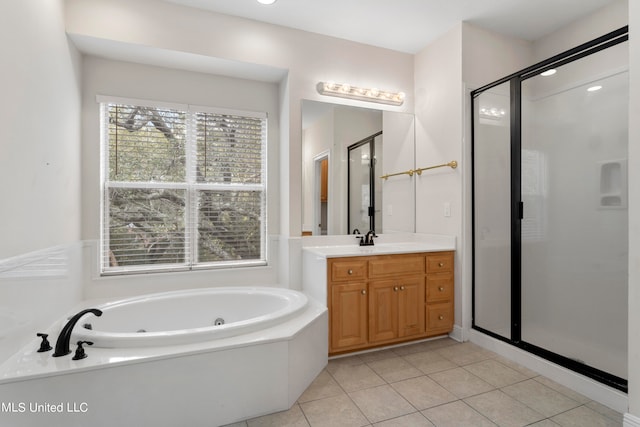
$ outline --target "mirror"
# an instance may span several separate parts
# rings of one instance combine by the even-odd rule
[[[356,229],[362,233],[374,228],[377,233],[415,232],[415,181],[407,176],[381,179],[382,175],[414,168],[414,119],[412,114],[392,112],[313,101],[302,100],[302,235],[329,235],[350,234]]]

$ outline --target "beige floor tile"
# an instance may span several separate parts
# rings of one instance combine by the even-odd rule
[[[547,419],[540,421],[533,424],[531,424],[527,427],[558,427],[559,425],[548,419]]]
[[[563,413],[551,418],[551,420],[563,427],[620,427],[621,424],[601,414],[586,406],[582,406]]]
[[[359,355],[360,359],[365,363],[381,360],[389,358],[397,357],[397,355],[391,348],[386,350],[381,350],[365,353]]]
[[[361,365],[364,363],[358,354],[353,356],[340,357],[329,360],[327,365],[326,370],[331,373],[337,369],[347,366],[352,366]]]
[[[344,391],[331,375],[325,370],[323,370],[303,393],[297,401],[301,403],[333,396],[344,394]]]
[[[624,420],[624,415],[606,406],[594,401],[591,401],[585,405],[589,408],[594,410],[599,413],[613,420],[622,424]]]
[[[372,423],[386,420],[409,414],[415,412],[415,408],[388,385],[378,387],[370,388],[349,393],[349,395],[362,412]]]
[[[450,338],[446,337],[427,341],[423,341],[418,343],[393,348],[393,351],[398,355],[402,356],[414,353],[422,352],[427,351],[431,351],[453,345],[459,344],[458,342]]]
[[[391,384],[392,387],[418,410],[422,410],[453,401],[458,399],[452,394],[427,376],[414,378],[405,380]]]
[[[591,401],[590,399],[583,395],[560,384],[546,377],[538,376],[533,379],[542,384],[559,392],[573,400],[577,401],[578,403],[585,404]]]
[[[534,380],[530,379],[513,385],[502,388],[503,392],[528,406],[546,417],[550,417],[580,406],[579,403],[556,391]]]
[[[369,425],[369,421],[367,419],[347,395],[342,395],[300,404],[301,409],[312,427],[359,427]]]
[[[359,365],[351,365],[353,366],[344,365],[333,370],[331,374],[340,386],[347,392],[355,391],[360,389],[373,387],[386,384],[386,382],[379,376],[366,364],[361,364]]]
[[[457,345],[446,347],[436,350],[438,353],[458,366],[462,366],[481,361],[495,357],[496,354],[470,342],[465,342]]]
[[[545,417],[541,414],[528,407],[524,404],[512,398],[499,390],[489,392],[464,399],[464,401],[477,411],[495,423],[502,427],[516,427],[525,426],[543,420]]]
[[[521,365],[502,356],[496,355],[493,359],[512,369],[513,369],[521,373],[528,378],[533,378],[538,376],[539,374],[536,372]]]
[[[421,412],[438,427],[495,427],[495,424],[485,417],[463,402],[459,400],[454,402],[432,408]]]
[[[403,356],[405,360],[425,374],[429,374],[458,367],[459,366],[440,355],[434,351],[428,351],[424,352],[414,353]]]
[[[493,390],[495,387],[462,368],[457,368],[449,370],[433,373],[428,376],[459,398],[463,398]]]
[[[367,363],[369,367],[375,371],[382,378],[389,383],[398,381],[423,375],[422,371],[421,371],[399,356],[394,356],[396,357],[378,360]]]
[[[483,361],[464,366],[465,369],[496,387],[503,387],[523,381],[528,378],[524,375],[492,359]]]
[[[284,411],[252,419],[247,421],[248,427],[310,427],[302,411],[298,405],[294,404],[288,411]]]
[[[419,412],[414,412],[414,413],[400,417],[380,422],[381,423],[375,423],[374,426],[379,427],[434,427],[434,425],[428,420]]]

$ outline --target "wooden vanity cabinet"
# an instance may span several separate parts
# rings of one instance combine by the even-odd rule
[[[434,254],[427,258],[426,316],[426,330],[428,334],[433,335],[441,333],[446,333],[452,330],[454,319],[454,307],[453,303],[454,291],[454,273],[453,266],[454,260],[452,251]]]
[[[329,323],[329,354],[335,354],[443,334],[449,332],[453,325],[453,252],[366,256],[327,259]]]

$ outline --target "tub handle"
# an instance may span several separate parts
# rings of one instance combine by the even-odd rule
[[[72,360],[78,360],[86,358],[87,356],[83,347],[83,344],[92,345],[93,345],[93,342],[87,341],[78,341],[77,344],[77,348],[73,357]]]
[[[42,343],[41,341],[40,348],[36,351],[39,352],[44,352],[52,350],[52,345],[51,347],[50,343],[47,338],[49,334],[41,333],[37,333],[38,337],[42,338]]]

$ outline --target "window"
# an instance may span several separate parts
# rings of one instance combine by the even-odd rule
[[[103,152],[102,264],[102,273],[121,273],[218,267],[266,265],[265,243],[266,229],[266,114],[216,110],[189,106],[148,105],[137,101],[101,100]]]

